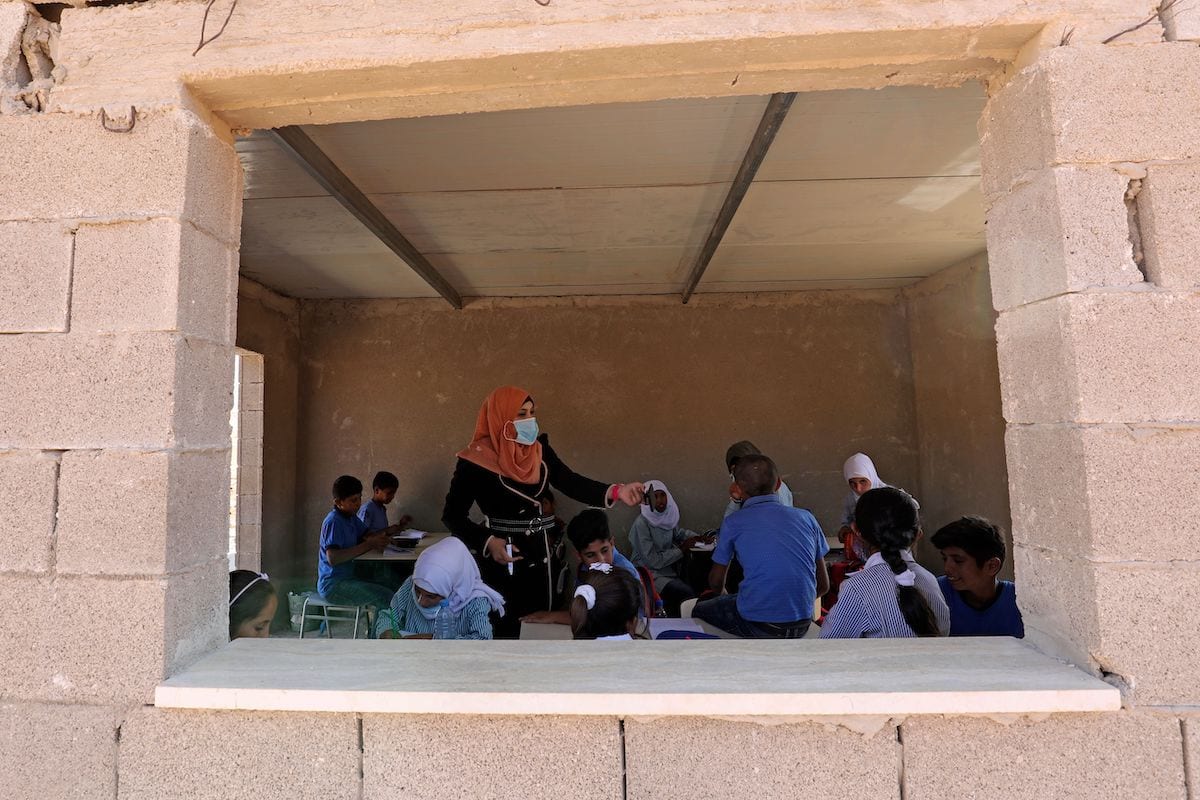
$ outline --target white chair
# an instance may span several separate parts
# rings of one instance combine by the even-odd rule
[[[365,609],[361,606],[336,605],[316,594],[309,594],[305,598],[301,613],[299,638],[303,639],[307,620],[321,620],[328,639],[333,637],[330,622],[353,622],[353,639],[357,638],[361,618]],[[311,606],[316,610],[310,615],[307,610]]]
[[[692,612],[698,601],[695,597],[682,602],[680,608],[680,617],[686,619],[692,617]]]

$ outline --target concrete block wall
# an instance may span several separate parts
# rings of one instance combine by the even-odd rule
[[[1188,800],[1185,764],[1195,764],[1197,725],[1177,715],[1135,712],[996,718],[961,716],[946,717],[798,719],[676,717],[642,718],[529,716],[500,717],[190,711],[147,708],[131,713],[122,725],[119,745],[103,749],[109,764],[118,758],[119,800],[215,800],[252,794],[259,800],[322,797],[372,800],[482,797],[517,800],[571,797],[580,800],[641,800],[705,795],[773,799],[858,797],[927,800],[968,797],[984,800],[1024,797],[1066,800],[1118,797],[1134,800]],[[86,741],[90,729],[85,718],[79,736]]]
[[[1200,174],[1192,161],[1200,155],[1200,49],[1190,42],[1114,46],[1082,45],[1052,49],[991,97],[980,125],[984,187],[989,205],[987,229],[997,333],[1018,578],[1029,639],[1125,687],[1127,702],[1140,706],[1196,705],[1200,700],[1200,678],[1194,669],[1194,649],[1200,642],[1200,620],[1188,610],[1200,594],[1195,474],[1200,463],[1200,385],[1195,367],[1200,317],[1200,226],[1197,221]]]
[[[229,413],[241,176],[232,144],[188,112],[140,113],[132,132],[104,131],[98,117],[51,114],[0,115],[0,372],[0,488],[9,535],[0,547],[0,592],[8,599],[0,626],[0,761],[5,767],[5,798],[112,798],[116,791],[118,729],[130,709],[151,701],[155,684],[226,640],[227,574],[223,559],[229,451]]]

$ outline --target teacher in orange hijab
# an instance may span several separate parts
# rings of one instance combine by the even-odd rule
[[[527,391],[507,385],[491,391],[480,409],[471,441],[459,454],[441,518],[448,529],[480,557],[483,579],[505,597],[506,615],[494,621],[496,638],[515,638],[519,633],[520,618],[530,613],[555,609],[564,587],[561,580],[565,556],[553,513],[544,513],[541,502],[550,486],[585,505],[608,508],[619,501],[633,507],[642,501],[643,489],[641,482],[607,484],[579,475],[562,462],[550,446],[547,435],[539,431],[534,401]],[[483,525],[470,520],[470,510],[476,504],[486,519]]]

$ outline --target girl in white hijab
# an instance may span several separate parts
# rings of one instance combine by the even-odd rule
[[[860,452],[856,453],[846,460],[843,467],[843,475],[849,486],[849,491],[845,499],[841,526],[838,532],[838,540],[844,544],[847,561],[865,561],[867,553],[860,539],[852,530],[850,526],[854,519],[855,507],[860,496],[871,489],[887,487],[889,485],[881,480],[870,457]]]
[[[680,511],[670,492],[662,481],[654,480],[645,483],[645,501],[641,506],[641,514],[630,528],[630,539],[633,563],[648,570],[653,575],[656,590],[662,598],[665,607],[669,614],[678,616],[680,603],[697,596],[695,592],[680,576],[678,568],[684,557],[684,553],[704,538],[693,531],[679,527]]]
[[[417,559],[413,576],[407,579],[392,598],[389,610],[378,617],[377,630],[378,638],[402,638],[431,639],[438,613],[448,613],[454,616],[455,639],[492,639],[492,629],[488,614],[494,610],[503,617],[504,601],[501,595],[482,581],[477,563],[461,540],[450,536],[428,547]]]

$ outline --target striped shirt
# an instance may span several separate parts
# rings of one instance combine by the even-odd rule
[[[893,572],[877,552],[871,556],[862,570],[847,577],[839,589],[838,601],[830,612],[821,628],[820,638],[909,638],[917,636],[905,619],[898,605],[897,586]],[[919,565],[905,552],[904,557],[909,569],[915,573],[915,586],[927,600],[937,621],[940,635],[947,636],[950,629],[950,614],[936,578],[929,572]]]
[[[394,595],[389,608],[379,614],[376,624],[376,635],[380,636],[387,631],[392,631],[394,635],[433,634],[435,620],[424,617],[420,612],[413,588],[413,579],[409,576]],[[477,597],[468,602],[458,613],[456,621],[456,639],[493,639],[489,615],[491,607],[486,597]]]

